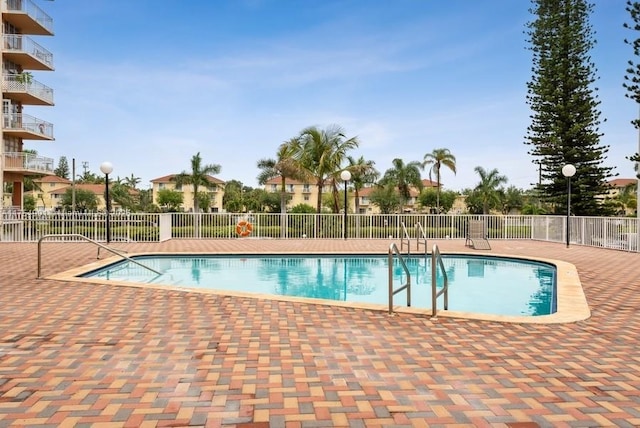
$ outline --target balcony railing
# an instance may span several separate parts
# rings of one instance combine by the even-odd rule
[[[53,140],[53,124],[26,114],[5,114],[3,117],[3,130],[8,134],[15,135],[24,139],[41,140]]]
[[[17,27],[21,29],[24,33],[40,35],[53,35],[53,19],[41,9],[31,0],[3,0],[5,4],[3,11],[9,13],[2,17]]]
[[[8,74],[3,76],[2,87],[3,93],[8,93],[9,98],[13,98],[18,100],[25,104],[38,105],[53,105],[53,89],[43,84],[32,79],[30,75],[18,74]]]
[[[6,58],[20,65],[25,69],[36,70],[53,70],[53,54],[41,46],[30,37],[18,34],[7,34],[3,36],[4,46],[4,54]]]
[[[3,152],[4,171],[40,174],[52,174],[54,171],[54,159],[37,155],[32,153],[18,152]]]

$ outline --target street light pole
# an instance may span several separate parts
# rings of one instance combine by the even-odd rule
[[[111,238],[110,223],[110,213],[111,207],[109,195],[109,174],[113,171],[113,167],[111,163],[106,161],[100,165],[100,169],[105,175],[105,191],[106,213],[106,220],[105,224],[106,228],[106,242],[110,243]]]
[[[570,244],[570,225],[571,203],[571,177],[575,176],[576,170],[575,166],[571,164],[568,164],[562,167],[562,173],[567,179],[567,206],[566,229],[566,247],[569,248]]]
[[[347,170],[343,170],[340,175],[340,176],[344,183],[344,213],[343,236],[346,241],[347,239],[347,206],[348,202],[347,195],[347,184],[351,177],[351,173]]]

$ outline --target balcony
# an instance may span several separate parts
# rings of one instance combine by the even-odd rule
[[[40,70],[51,71],[54,69],[53,62],[53,55],[47,50],[38,44],[30,37],[17,34],[7,34],[3,36],[3,57],[13,63],[21,65],[24,70]]]
[[[3,76],[2,85],[2,90],[4,97],[20,102],[26,105],[46,105],[51,106],[54,104],[53,99],[53,89],[46,86],[32,79],[30,75],[20,74],[9,74]]]
[[[23,34],[42,35],[53,35],[53,19],[41,9],[31,0],[2,0],[4,4],[2,16],[3,20],[18,28]]]
[[[3,132],[5,135],[9,135],[24,139],[33,140],[45,140],[50,141],[54,140],[53,133],[53,124],[50,123],[26,114],[5,114],[3,117]]]
[[[8,152],[3,153],[4,171],[7,172],[17,172],[26,175],[54,175],[54,160],[51,158],[43,157],[35,154],[22,152]]]

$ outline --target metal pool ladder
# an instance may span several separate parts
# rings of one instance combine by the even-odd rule
[[[400,251],[395,243],[391,243],[388,252],[388,269],[389,291],[389,315],[393,314],[393,296],[398,293],[406,289],[407,291],[407,306],[411,307],[411,277],[410,272]],[[393,288],[393,264],[394,254],[398,258],[407,276],[407,282],[399,288],[395,290]]]
[[[57,238],[61,237],[70,238],[77,238],[91,243],[110,252],[127,260],[128,261],[138,265],[155,273],[158,275],[162,275],[161,273],[125,255],[118,251],[100,243],[80,234],[50,234],[42,236],[38,241],[37,248],[37,279],[41,279],[41,253],[42,241],[49,238]]]
[[[440,295],[444,295],[444,310],[448,310],[448,278],[440,252],[437,244],[434,244],[432,249],[431,262],[432,284],[432,317],[437,317],[437,299]],[[441,270],[444,282],[443,288],[439,291],[437,291],[437,274],[438,268]]]

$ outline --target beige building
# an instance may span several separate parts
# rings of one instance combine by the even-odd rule
[[[616,199],[627,187],[631,186],[637,186],[638,182],[637,178],[616,178],[608,181],[609,188],[607,193],[606,198],[612,199]],[[623,215],[637,215],[637,199],[634,207],[627,206],[623,208],[621,207],[618,214]],[[637,197],[637,187],[636,187],[633,196]]]
[[[318,191],[317,185],[290,179],[286,179],[285,187],[289,200],[287,204],[287,210],[300,204],[306,204],[316,208]],[[379,207],[371,203],[369,196],[375,187],[371,186],[360,189],[358,193],[358,208],[359,214],[380,214]],[[410,191],[411,196],[405,207],[405,212],[415,212],[419,209],[418,202],[418,197],[420,193],[417,189],[413,188]],[[281,191],[281,178],[277,177],[269,180],[265,184],[264,190],[271,193],[277,193]],[[348,186],[348,212],[355,212],[355,194],[352,188]],[[437,183],[427,179],[422,180],[424,188],[432,187],[433,188],[437,187]],[[454,203],[454,209],[460,210],[467,209],[463,201]],[[332,190],[330,184],[326,184],[323,188],[323,195],[330,194]],[[343,183],[339,182],[338,185],[339,190],[344,190]]]
[[[34,183],[39,187],[27,193],[36,200],[36,211],[54,211],[62,208],[62,199],[68,190],[73,188],[73,184],[70,180],[52,175],[54,176],[45,176],[34,180]],[[75,183],[75,191],[88,191],[94,194],[97,200],[97,210],[102,211],[106,210],[105,194],[105,184],[87,184]],[[132,197],[136,197],[140,191],[133,189],[129,189],[128,191]],[[118,211],[120,208],[116,202],[112,200],[112,211]],[[110,189],[113,189],[113,182],[110,182]]]
[[[58,190],[69,188],[72,184],[70,180],[53,175],[48,175],[32,180],[36,186],[29,194],[36,200],[36,210],[41,211],[51,211],[57,209],[60,205],[61,194]]]
[[[183,202],[182,207],[185,212],[192,212],[194,208],[193,203],[193,185],[178,185],[174,180],[177,174],[172,174],[150,180],[152,184],[153,203],[158,206],[158,192],[163,189],[174,190],[183,193]],[[223,205],[224,188],[225,182],[212,176],[207,176],[213,187],[209,188],[202,186],[198,186],[198,193],[208,193],[210,200],[209,212],[223,212]]]
[[[374,191],[375,187],[367,187],[359,191],[359,214],[379,214],[380,210],[379,207],[371,203],[370,198],[371,193]],[[419,212],[421,208],[418,202],[418,198],[421,192],[416,188],[410,188],[410,199],[405,203],[404,210],[405,213],[410,213]],[[423,179],[422,182],[424,188],[437,188],[437,183],[427,179]],[[353,198],[354,198],[354,195],[349,195]]]
[[[288,196],[287,209],[288,210],[298,205],[303,204],[309,205],[315,208],[317,204],[318,189],[315,183],[304,182],[291,179],[286,179],[285,186],[285,190]],[[268,180],[264,186],[264,191],[271,193],[280,193],[282,186],[282,179],[279,177]],[[326,183],[322,190],[323,194],[329,194],[331,191],[331,186]]]
[[[34,176],[53,175],[54,160],[25,151],[24,140],[53,141],[53,124],[30,114],[27,106],[54,106],[53,90],[38,80],[32,72],[53,71],[53,55],[41,45],[38,36],[53,36],[53,22],[47,13],[31,0],[2,0],[0,4],[2,16],[2,48],[0,52],[2,59],[2,119],[0,129],[2,140],[0,147],[0,181],[2,185],[2,198],[0,198],[0,211],[6,208],[22,209],[23,203],[23,185],[25,177]]]
[[[634,178],[616,178],[607,182],[610,187],[606,196],[610,198],[615,198],[624,189],[628,186],[635,185],[638,183],[638,180]]]

